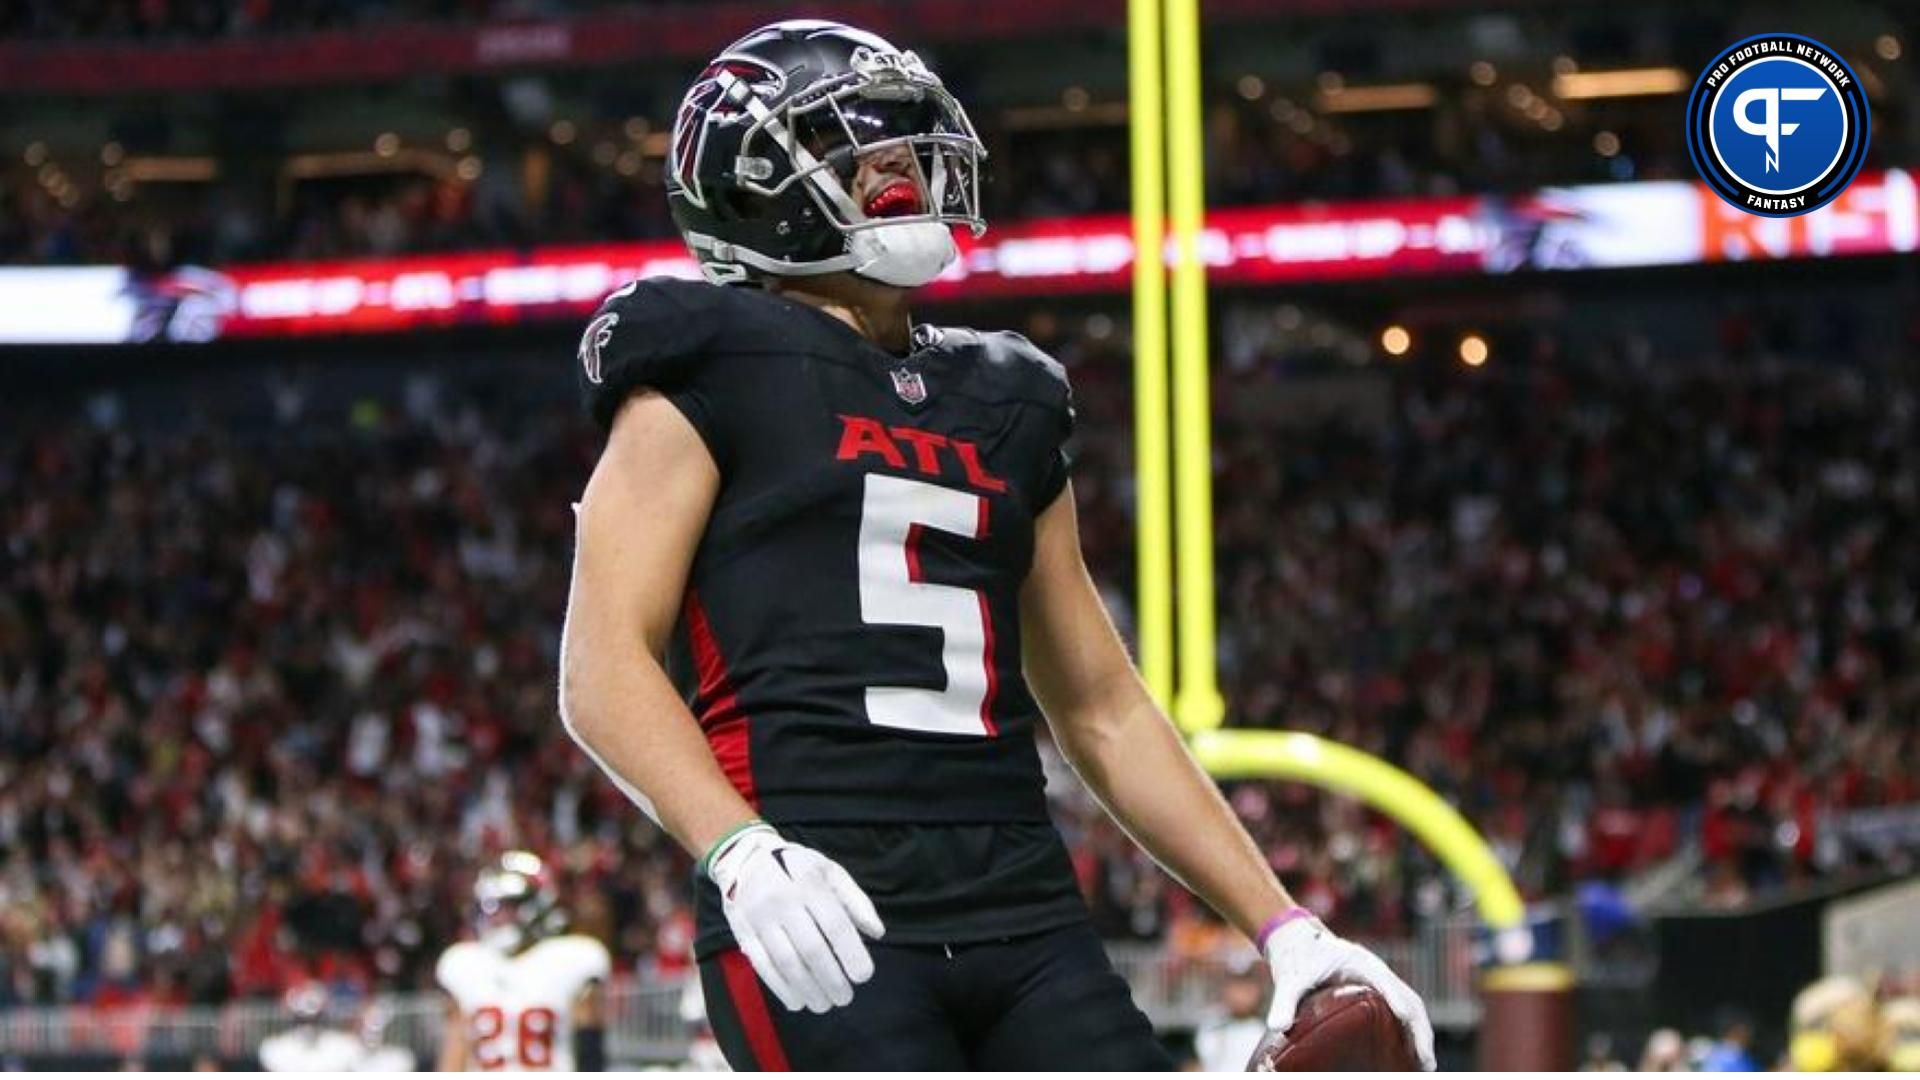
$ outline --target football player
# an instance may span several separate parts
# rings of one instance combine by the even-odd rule
[[[608,442],[579,502],[576,557],[562,648],[561,712],[570,732],[621,788],[698,858],[696,950],[713,1029],[736,1068],[1081,1069],[1168,1067],[1168,1060],[1092,929],[1063,843],[1048,819],[1034,731],[1042,722],[1114,817],[1167,869],[1260,944],[1276,987],[1269,1023],[1285,1028],[1306,991],[1339,976],[1380,988],[1430,1062],[1431,1032],[1420,1000],[1372,954],[1337,937],[1292,901],[1139,679],[1082,562],[1065,452],[1074,414],[1063,368],[1019,336],[914,323],[908,300],[957,258],[951,228],[985,229],[978,197],[984,150],[960,104],[921,59],[871,34],[836,23],[788,20],[733,43],[697,77],[676,114],[666,171],[672,214],[708,281],[640,280],[615,292],[585,328],[577,373]]]
[[[449,946],[436,965],[436,979],[449,998],[438,1064],[439,1071],[484,1070],[531,1071],[603,1071],[605,1067],[602,989],[611,968],[609,953],[601,943],[583,935],[563,933],[565,918],[543,862],[528,851],[507,852],[480,873],[475,886],[478,939]]]
[[[274,1072],[338,1072],[359,1071],[365,1062],[367,1048],[360,1038],[329,1023],[329,997],[326,988],[318,982],[305,982],[294,987],[286,994],[284,1004],[295,1025],[262,1040],[258,1052],[261,1070]]]
[[[1233,956],[1229,961],[1218,1011],[1197,1025],[1194,1037],[1195,1056],[1200,1072],[1245,1072],[1267,1031],[1262,1005],[1265,994],[1263,975],[1251,954]]]

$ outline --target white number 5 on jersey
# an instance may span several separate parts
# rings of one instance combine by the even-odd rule
[[[919,550],[921,531],[927,527],[978,541],[986,536],[988,504],[983,497],[915,480],[869,473],[866,477],[858,552],[861,617],[868,624],[936,627],[944,633],[941,660],[947,682],[943,690],[896,686],[870,686],[865,693],[866,714],[872,723],[909,730],[980,736],[995,734],[990,712],[994,688],[992,625],[985,595],[977,590],[922,581]]]

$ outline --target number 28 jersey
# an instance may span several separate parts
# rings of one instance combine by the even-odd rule
[[[541,940],[513,955],[476,941],[460,942],[449,947],[436,963],[436,981],[457,1003],[465,1029],[469,1067],[481,1071],[573,1071],[573,1007],[590,984],[607,980],[611,969],[610,953],[599,941],[580,935],[568,934]]]
[[[589,324],[579,347],[579,370],[589,410],[607,426],[630,393],[652,387],[671,401],[703,439],[721,475],[718,496],[692,565],[668,667],[735,789],[774,823],[924,823],[1046,821],[1042,772],[1033,739],[1039,713],[1022,676],[1017,596],[1031,562],[1034,521],[1065,488],[1072,399],[1062,367],[1018,335],[919,327],[909,356],[891,355],[825,312],[763,291],[650,279],[615,292]]]

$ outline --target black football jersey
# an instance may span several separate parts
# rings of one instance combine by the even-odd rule
[[[1017,595],[1031,562],[1034,520],[1064,490],[1073,410],[1063,368],[1017,334],[919,327],[911,355],[894,356],[822,310],[763,291],[670,280],[632,283],[609,298],[590,323],[579,347],[579,373],[590,412],[606,426],[632,391],[647,386],[665,395],[695,427],[719,467],[720,489],[692,568],[668,667],[734,787],[769,820],[782,824],[1045,822],[1043,777],[1033,738],[1039,712],[1022,675]]]

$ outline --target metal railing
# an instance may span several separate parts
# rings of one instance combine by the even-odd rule
[[[0,1010],[0,1054],[27,1058],[96,1055],[182,1060],[205,1056],[231,1061],[250,1057],[266,1037],[292,1026],[295,1020],[276,1002],[244,1001],[221,1006],[96,1008],[87,1006],[33,1007]],[[1474,923],[1461,919],[1425,925],[1413,938],[1367,943],[1424,995],[1435,1025],[1442,1028],[1470,1027],[1479,1021],[1479,1006],[1474,989]],[[1141,1008],[1161,1030],[1192,1028],[1216,1006],[1226,971],[1218,961],[1187,961],[1155,943],[1114,943],[1108,948],[1118,971],[1127,979]],[[608,992],[608,1054],[616,1064],[661,1063],[683,1061],[690,1031],[680,1009],[687,978],[618,979]],[[423,1067],[431,1063],[437,1047],[445,1006],[437,993],[382,996],[371,1006],[385,1021],[384,1042],[412,1049]]]
[[[1475,937],[1477,922],[1464,918],[1427,924],[1411,938],[1363,941],[1423,995],[1435,1026],[1450,1029],[1469,1028],[1478,1023],[1480,1008],[1475,988]],[[1109,943],[1108,951],[1117,969],[1133,988],[1135,1000],[1156,1026],[1164,1030],[1195,1027],[1217,1005],[1226,971],[1219,962],[1190,962],[1171,956],[1158,944]]]

